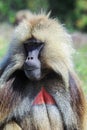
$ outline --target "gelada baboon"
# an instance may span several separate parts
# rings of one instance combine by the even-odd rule
[[[62,25],[56,19],[52,19],[47,15],[43,14],[38,15],[32,14],[29,19],[25,20],[15,29],[8,52],[6,56],[0,65],[1,70],[0,71],[0,130],[12,130],[12,128],[18,130],[87,130],[86,111],[86,103],[84,95],[80,86],[79,81],[74,71],[73,66],[72,59],[72,55],[74,51],[71,44],[72,41],[70,36]]]
[[[32,13],[28,10],[21,10],[17,12],[15,16],[14,25],[16,25],[20,24],[20,21],[21,23],[24,19],[27,20],[29,19],[30,15],[32,15]]]

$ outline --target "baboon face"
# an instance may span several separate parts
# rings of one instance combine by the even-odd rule
[[[41,68],[41,61],[40,60],[41,56],[41,52],[44,46],[44,45],[45,44],[40,41],[33,38],[29,39],[28,40],[24,42],[24,47],[26,55],[26,59],[24,63],[24,71],[27,77],[32,80],[37,80],[41,79],[42,75],[41,72],[42,74],[41,70],[42,66]]]

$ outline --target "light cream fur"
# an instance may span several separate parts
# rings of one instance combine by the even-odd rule
[[[43,57],[49,67],[53,69],[56,72],[61,74],[64,80],[67,87],[68,87],[68,74],[67,70],[70,69],[72,70],[72,54],[74,51],[71,44],[72,44],[72,41],[70,36],[62,25],[55,19],[50,19],[48,15],[42,14],[37,15],[35,14],[31,14],[29,18],[30,19],[25,20],[16,28],[14,33],[13,40],[14,40],[18,43],[23,43],[23,41],[24,41],[32,37],[32,36],[36,38],[37,39],[42,40],[40,41],[44,42],[45,46],[43,50]]]
[[[9,122],[4,128],[3,130],[23,130],[14,122]]]

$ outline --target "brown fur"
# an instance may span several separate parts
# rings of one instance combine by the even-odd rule
[[[70,80],[70,89],[72,101],[72,105],[79,116],[81,122],[82,122],[81,126],[82,124],[82,129],[85,130],[87,129],[87,125],[85,124],[84,126],[84,124],[87,120],[87,102],[86,102],[84,94],[81,88],[81,85],[79,80],[77,76],[76,75],[76,74],[71,73],[73,74],[69,77],[71,77]]]

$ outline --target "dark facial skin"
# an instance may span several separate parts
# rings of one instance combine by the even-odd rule
[[[24,64],[24,71],[27,77],[32,80],[39,80],[41,77],[41,63],[39,58],[41,51],[43,47],[43,43],[34,39],[29,39],[31,40],[26,41],[26,43],[24,43],[25,50],[26,54],[26,58],[27,57]]]

